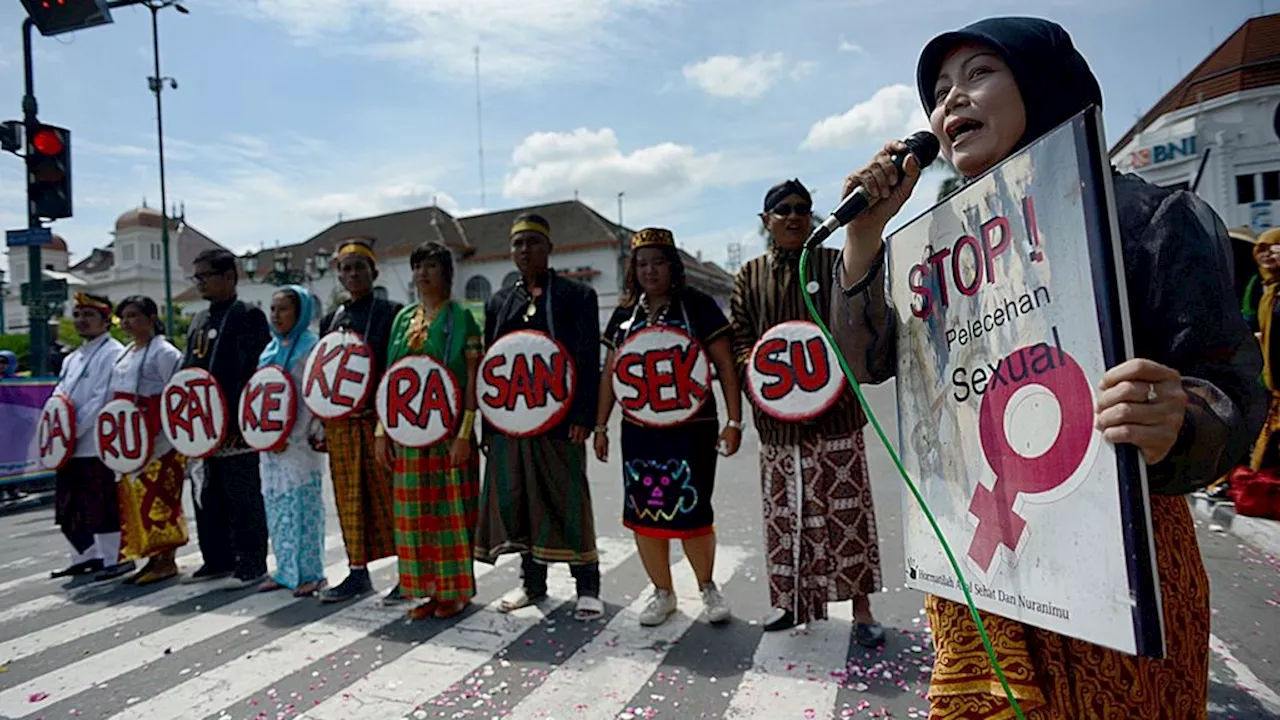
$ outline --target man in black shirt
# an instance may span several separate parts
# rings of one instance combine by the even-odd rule
[[[226,589],[237,589],[256,585],[265,577],[268,534],[260,481],[258,453],[246,445],[233,418],[228,420],[226,439],[214,454],[203,460],[203,468],[193,468],[199,493],[195,500],[199,542],[204,564],[186,582],[198,582],[225,578]],[[195,259],[193,280],[202,297],[211,305],[195,317],[189,330],[183,367],[197,367],[210,371],[225,396],[229,416],[238,406],[241,391],[257,368],[259,356],[271,337],[264,312],[237,299],[238,268],[235,256],[223,248],[204,251]]]
[[[348,556],[350,573],[342,583],[322,594],[322,601],[328,603],[344,602],[372,592],[373,587],[367,566],[370,562],[395,555],[393,504],[393,473],[376,462],[374,450],[376,429],[375,392],[371,391],[356,412],[341,419],[325,421],[324,427],[339,519]],[[386,367],[391,328],[396,315],[402,308],[401,304],[375,297],[373,289],[377,276],[376,255],[370,241],[356,238],[342,241],[336,255],[340,282],[352,297],[321,320],[321,337],[334,330],[346,329],[358,333],[369,347],[374,357],[370,388],[376,388]],[[401,601],[398,584],[385,598],[387,605]]]

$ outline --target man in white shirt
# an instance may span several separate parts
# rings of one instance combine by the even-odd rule
[[[54,578],[97,573],[95,579],[106,580],[134,570],[134,562],[119,563],[121,536],[115,474],[98,459],[94,431],[98,414],[107,401],[112,370],[125,348],[108,333],[113,309],[109,299],[77,292],[73,314],[75,329],[84,342],[65,359],[56,392],[66,394],[75,409],[76,448],[71,459],[55,476],[55,520],[72,546],[70,567],[51,573]]]

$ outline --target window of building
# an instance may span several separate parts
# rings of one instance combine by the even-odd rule
[[[162,261],[162,249],[160,244],[154,243],[150,244],[151,254],[151,261],[158,262]]]
[[[124,264],[128,264],[134,262],[134,246],[131,244],[122,244],[120,250],[121,262]]]
[[[1256,201],[1256,193],[1254,175],[1238,175],[1236,178],[1237,200],[1237,204],[1248,204]]]
[[[477,275],[469,279],[466,284],[465,291],[465,298],[470,301],[488,302],[492,294],[491,284],[486,277]]]
[[[1262,199],[1267,201],[1280,200],[1280,171],[1269,171],[1262,173]]]
[[[521,276],[519,272],[514,271],[509,273],[504,277],[502,285],[504,289],[511,288],[519,281]]]

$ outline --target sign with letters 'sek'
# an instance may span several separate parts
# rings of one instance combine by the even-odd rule
[[[1134,446],[1108,444],[1094,426],[1096,389],[1106,370],[1130,357],[1132,347],[1110,176],[1098,117],[1091,110],[1056,128],[894,233],[886,242],[889,292],[899,320],[897,389],[900,455],[956,555],[979,609],[1134,655],[1160,656],[1164,653],[1159,591],[1150,541],[1151,531],[1145,471]],[[963,603],[964,596],[941,545],[915,500],[903,493],[908,586]]]
[[[682,423],[697,415],[712,394],[710,365],[706,354],[694,338],[679,328],[656,325],[641,330],[631,335],[616,351],[612,384],[614,393],[626,416],[638,424],[651,427],[668,427]]]

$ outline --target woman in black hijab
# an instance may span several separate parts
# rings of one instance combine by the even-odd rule
[[[1265,414],[1266,399],[1256,380],[1262,364],[1257,343],[1233,302],[1225,226],[1194,194],[1152,186],[1134,175],[1113,175],[1129,306],[1134,319],[1135,357],[1107,371],[1098,396],[1094,422],[1109,442],[1135,444],[1147,463],[1155,541],[1168,653],[1161,661],[1134,656],[984,613],[983,620],[1009,684],[1029,720],[1080,720],[1105,717],[1174,720],[1206,717],[1210,592],[1185,494],[1208,484],[1245,458]],[[1102,105],[1099,84],[1061,26],[1034,18],[993,18],[935,38],[922,52],[917,71],[919,95],[946,157],[965,178],[976,177],[1091,104]],[[881,201],[849,226],[838,279],[846,292],[833,300],[833,326],[838,342],[860,381],[880,383],[894,373],[896,318],[884,301],[883,229],[908,198],[920,174],[914,159],[906,161],[901,184],[888,156],[907,149],[894,141],[844,183],[846,195],[860,185]],[[937,654],[929,695],[933,720],[969,720],[1013,717],[966,606],[930,595],[926,602]]]

